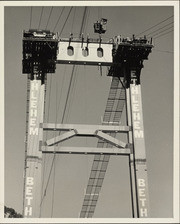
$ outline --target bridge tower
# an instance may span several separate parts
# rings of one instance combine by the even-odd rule
[[[148,42],[146,38],[138,39],[134,37],[131,39],[123,39],[117,36],[112,42],[103,42],[100,34],[99,39],[86,38],[83,37],[75,39],[72,35],[66,39],[58,39],[56,34],[46,31],[31,30],[24,32],[23,43],[23,73],[27,73],[30,84],[28,99],[26,145],[24,187],[24,204],[23,215],[28,218],[40,216],[41,188],[41,175],[42,157],[43,153],[92,154],[100,156],[104,156],[102,161],[108,163],[108,159],[110,155],[124,155],[129,156],[132,205],[132,216],[142,218],[149,217],[149,205],[148,192],[147,173],[145,149],[142,107],[141,94],[140,75],[143,64],[143,60],[147,59],[152,47],[152,43]],[[110,66],[108,75],[113,77],[104,117],[101,125],[53,124],[43,122],[46,73],[55,73],[56,64],[64,64]],[[79,217],[92,217],[97,202],[100,189],[102,185],[106,170],[95,170],[103,175],[96,177],[90,176],[81,212]],[[82,147],[62,147],[58,148],[57,144],[75,136],[95,137],[99,139],[98,148]],[[126,102],[127,114],[127,126],[119,125],[120,118],[123,107],[120,110],[121,102]],[[44,142],[43,137],[43,131],[63,131],[63,134]],[[124,142],[116,138],[116,133],[127,133],[128,137],[128,142]],[[89,185],[93,178],[93,183],[98,182],[99,185]],[[100,187],[98,190],[92,186]],[[103,20],[103,25],[107,22]],[[111,117],[113,117],[113,121],[111,123]],[[92,173],[94,171],[92,166]]]

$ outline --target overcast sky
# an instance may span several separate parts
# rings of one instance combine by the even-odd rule
[[[147,160],[151,218],[173,218],[173,88],[174,77],[173,60],[173,31],[154,40],[154,49],[149,56],[149,60],[144,62],[144,67],[141,74],[142,94],[145,137]],[[23,181],[25,144],[24,143],[26,123],[26,89],[27,75],[22,74],[22,31],[30,29],[30,7],[5,7],[5,14],[5,205],[14,208],[17,212],[22,213],[23,197]],[[64,155],[57,155],[56,160],[55,175],[55,192],[53,212],[53,218],[78,218],[80,212],[92,162],[94,156]],[[76,77],[70,97],[70,102],[68,106],[68,115],[65,120],[68,123],[100,124],[104,111],[110,85],[110,78],[106,76],[107,72],[104,67],[102,77],[97,67],[79,66],[75,73]],[[121,6],[117,7],[88,7],[89,15],[84,34],[90,33],[90,37],[98,37],[93,32],[93,23],[101,16],[108,19],[107,31],[105,35],[105,40],[119,34],[126,36],[132,36],[132,34],[138,34],[173,15],[173,7],[167,6],[140,6]],[[131,218],[130,192],[128,162],[126,157],[112,156],[108,168],[95,212],[94,218]],[[48,75],[46,110],[49,107],[49,122],[55,122],[56,114],[58,122],[61,120],[72,67],[67,65],[57,65],[56,74]],[[74,36],[78,36],[83,15],[84,7],[74,7],[61,37],[68,37],[70,32],[74,33]],[[51,178],[45,199],[42,208],[42,217],[51,217],[53,178]],[[32,15],[31,28],[38,28],[41,11],[42,7],[32,7]],[[47,28],[53,31],[62,7],[54,7],[53,12]],[[95,146],[95,142],[90,139],[79,139],[69,143],[81,146]],[[51,7],[44,7],[40,26],[40,30],[45,28]],[[56,32],[61,30],[70,7],[67,7],[55,30]],[[46,184],[52,156],[46,156],[46,172],[44,180]],[[172,17],[157,27],[156,30],[173,21]],[[143,34],[148,34],[154,30],[150,30]],[[50,99],[49,101],[49,92],[51,88]],[[152,34],[157,34],[160,30]]]

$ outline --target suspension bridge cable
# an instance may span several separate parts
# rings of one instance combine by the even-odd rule
[[[53,6],[52,5],[50,12],[47,23],[45,28],[46,30],[49,23],[51,15],[53,10]]]
[[[47,112],[47,116],[46,121],[48,124],[49,118],[50,106],[51,102],[50,97],[51,97],[52,81],[52,74],[51,72],[50,79],[50,83],[49,87],[50,85],[48,98],[49,100],[48,99]],[[41,201],[43,197],[43,195],[42,191],[43,193],[44,183],[46,168],[46,154],[47,156],[46,152],[44,156],[43,155],[44,160],[43,173],[42,181],[41,192]],[[47,132],[46,130],[45,138],[47,141]],[[40,207],[40,218],[41,216],[41,205]]]
[[[162,31],[157,33],[152,36],[153,38],[158,35],[161,34],[166,31],[170,29],[173,29],[173,27],[170,27]]]
[[[165,53],[169,53],[173,54],[175,52],[173,51],[168,51],[164,50],[154,49],[156,51]]]
[[[156,24],[151,27],[136,35],[137,36],[138,36],[146,32],[147,31],[148,31],[153,28],[159,25],[173,17],[173,15],[171,16]]]
[[[87,11],[87,15],[86,19],[87,17],[86,22],[87,20],[86,25],[84,29],[84,31],[85,33],[88,27],[88,25],[90,14],[90,9],[88,7]]]
[[[40,206],[42,206],[42,203],[46,195],[46,193],[49,183],[51,175],[54,162],[55,158],[56,157],[53,157],[50,170],[48,177],[48,178],[45,189],[43,195],[42,199],[41,200]]]
[[[172,30],[168,32],[167,32],[156,37],[153,39],[158,39],[158,38],[168,34],[174,31]]]
[[[28,29],[31,29],[32,17],[32,6],[30,9],[30,27],[29,25],[30,28]]]
[[[73,75],[75,67],[75,65],[73,65],[73,69],[71,75],[70,82],[67,95],[65,105],[63,114],[62,118],[61,123],[64,123],[65,114],[67,109],[67,104],[69,99],[69,95],[71,87]],[[53,202],[51,209],[51,217],[52,217],[54,205],[54,193],[53,193],[52,198],[52,204]],[[53,160],[51,166],[52,169],[54,165],[55,168],[55,166],[56,152],[55,154],[54,152]],[[53,192],[54,192],[55,188],[54,190],[55,186],[55,181],[54,177],[55,179],[55,175],[54,173],[53,182]],[[51,168],[49,176],[49,180],[50,180],[51,172],[52,174],[52,170]],[[60,132],[59,133],[60,135]],[[55,171],[54,172],[55,174]]]
[[[51,219],[53,217],[54,205],[54,201],[55,187],[55,178],[56,172],[55,174],[56,168],[55,170],[56,166],[56,156],[54,156],[54,165],[53,163],[54,167],[54,171],[52,172],[54,172],[53,179],[53,184],[52,197],[52,201],[51,214]]]
[[[53,31],[53,33],[56,28],[59,22],[65,8],[64,6],[59,16],[54,28]]]
[[[71,85],[72,83],[73,74],[75,69],[75,65],[73,65],[72,73],[71,74],[69,86],[67,95],[65,104],[63,113],[62,118],[61,124],[62,123],[64,122],[65,114],[65,113],[67,109],[67,105],[69,97]],[[56,154],[54,154],[53,159],[51,165],[50,171],[48,177],[48,178],[45,189],[43,195],[42,199],[41,200],[40,206],[42,206],[42,203],[46,195],[46,193],[49,183],[52,172],[53,167],[55,159]],[[60,33],[61,36],[61,32],[62,33],[67,21],[69,17],[73,7],[71,7],[71,8],[64,24]],[[82,20],[82,23],[84,23],[84,20]],[[53,210],[52,211],[51,213],[53,213]],[[82,24],[81,27],[83,27]],[[52,208],[53,209],[53,205]]]
[[[148,34],[145,35],[148,36],[149,36],[154,33],[168,26],[169,25],[174,23],[175,22],[170,22],[172,23],[169,23],[162,27],[155,30],[156,31],[151,32]]]
[[[67,113],[65,114],[67,114],[66,117],[66,122],[69,120],[71,107],[73,106],[74,99],[75,95],[76,84],[77,78],[77,72],[78,66],[75,67],[74,76],[73,74],[74,77],[73,78],[71,90],[71,94],[69,94],[73,97],[70,97],[68,105]]]
[[[38,29],[40,28],[41,21],[43,13],[44,7],[44,5],[41,10],[41,13],[39,22]]]
[[[64,24],[59,35],[59,37],[62,33],[67,22],[71,12],[73,8],[74,7],[71,7],[65,22],[64,23]]]
[[[79,38],[83,32],[85,21],[86,16],[87,12],[86,14],[87,10],[87,7],[85,7],[83,15],[83,17],[80,30],[79,34]]]
[[[73,33],[73,29],[75,20],[76,8],[75,6],[74,8],[74,13],[72,23],[71,29],[71,33]]]

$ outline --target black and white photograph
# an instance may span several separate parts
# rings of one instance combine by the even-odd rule
[[[0,223],[25,223],[31,221],[35,223],[63,223],[67,222],[82,223],[126,223],[131,222],[154,223],[179,223],[179,1],[50,1],[39,2],[35,1],[17,1],[11,2],[5,1],[0,3],[1,17],[1,47],[2,66],[1,73],[1,124],[2,129],[0,202],[1,206]]]

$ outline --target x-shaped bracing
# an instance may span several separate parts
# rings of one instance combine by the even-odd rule
[[[67,153],[88,154],[130,154],[131,152],[131,148],[132,147],[128,148],[130,145],[111,136],[107,133],[119,132],[124,133],[130,132],[131,128],[130,126],[126,126],[110,125],[112,126],[106,125],[89,125],[67,124],[61,124],[43,123],[42,126],[43,130],[60,131],[66,131],[66,132],[60,135],[50,139],[46,141],[45,146],[42,147],[42,152],[47,153]],[[57,144],[73,137],[75,136],[92,137],[96,137],[118,148],[102,148],[82,147],[60,147],[54,146]]]

